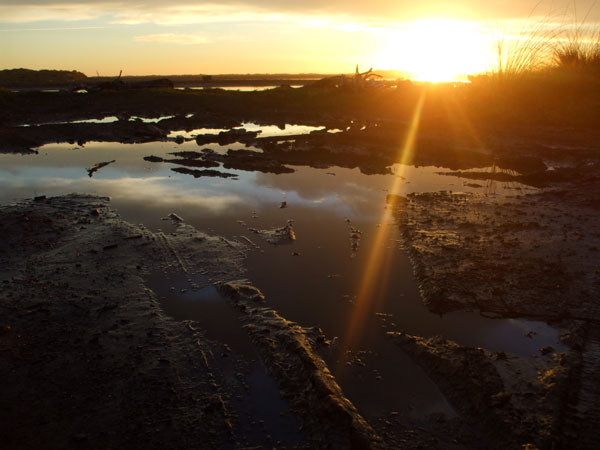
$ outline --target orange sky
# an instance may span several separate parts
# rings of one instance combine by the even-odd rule
[[[539,3],[525,0],[401,1],[392,2],[379,0],[354,4],[346,1],[327,2],[308,0],[300,2],[263,0],[253,1],[184,1],[167,2],[144,0],[135,2],[113,1],[82,1],[3,0],[0,9],[0,68],[75,69],[90,75],[115,75],[123,68],[125,75],[148,74],[291,72],[350,72],[357,63],[364,67],[389,68],[424,74],[438,73],[440,77],[462,71],[471,72],[485,70],[493,63],[493,41],[501,34],[512,36],[515,30],[525,30],[540,21],[571,24],[584,19],[590,24],[600,19],[600,7],[590,0],[575,2],[564,0]]]

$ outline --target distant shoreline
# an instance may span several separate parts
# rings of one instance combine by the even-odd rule
[[[217,87],[250,86],[291,85],[305,85],[320,79],[342,75],[352,77],[353,73],[342,74],[338,73],[332,74],[307,73],[293,74],[222,74],[210,75],[206,74],[168,75],[126,75],[119,77],[118,73],[113,76],[87,76],[80,72],[58,71],[33,71],[26,69],[11,69],[9,70],[0,70],[0,88],[15,88],[20,90],[68,87],[79,85],[93,85],[112,81],[118,78],[124,82],[132,83],[163,79],[170,79],[176,87]],[[404,77],[402,73],[394,71],[375,71],[385,79],[395,79]]]

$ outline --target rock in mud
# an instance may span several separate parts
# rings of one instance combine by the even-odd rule
[[[244,280],[236,280],[223,283],[220,283],[217,287],[224,295],[236,301],[249,302],[264,302],[265,298],[264,294],[247,280],[243,279]]]
[[[178,215],[174,213],[170,213],[170,214],[163,218],[161,219],[164,220],[171,220],[174,222],[179,223],[184,222],[184,219],[182,218]]]

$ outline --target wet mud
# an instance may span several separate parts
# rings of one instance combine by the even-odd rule
[[[596,210],[584,206],[580,208],[560,198],[560,193],[534,194],[502,199],[484,194],[467,194],[447,192],[411,194],[406,197],[388,196],[389,205],[395,209],[409,253],[413,262],[424,300],[433,311],[442,313],[459,309],[478,310],[486,314],[507,317],[536,317],[548,320],[576,319],[599,323],[591,308],[597,302],[593,289],[598,275],[595,268],[600,237],[598,233],[598,215]]]
[[[538,357],[520,361],[516,357],[501,353],[491,354],[480,349],[466,349],[443,339],[429,340],[401,333],[390,333],[394,341],[420,363],[439,384],[452,403],[468,417],[477,417],[475,401],[486,411],[476,420],[491,433],[500,433],[491,441],[502,442],[500,435],[514,442],[505,441],[507,446],[522,445],[527,438],[540,448],[594,448],[598,442],[598,432],[592,431],[600,422],[600,414],[592,405],[598,397],[597,369],[600,363],[598,349],[600,273],[597,268],[598,250],[600,243],[598,206],[595,199],[600,187],[597,176],[591,174],[538,193],[500,199],[493,195],[440,192],[388,197],[388,207],[393,208],[402,231],[404,244],[411,259],[423,299],[431,310],[441,314],[457,310],[474,310],[488,317],[525,317],[542,319],[564,330],[561,338],[570,350],[558,354],[553,347],[542,347]],[[523,364],[539,366],[535,371],[525,372]],[[577,434],[585,436],[574,444],[571,440]],[[521,384],[511,386],[509,381],[524,380]],[[477,373],[489,371],[490,375],[483,378]],[[510,423],[516,416],[520,425]]]
[[[516,129],[500,131],[484,128],[485,139],[471,139],[465,130],[454,130],[444,122],[427,118],[421,123],[414,150],[408,154],[403,149],[409,124],[404,107],[411,103],[417,88],[406,85],[402,90],[389,92],[382,107],[378,109],[373,106],[373,93],[350,92],[309,88],[287,90],[277,89],[265,92],[244,92],[208,91],[188,92],[165,89],[152,89],[116,92],[108,91],[84,94],[30,92],[5,94],[1,100],[4,106],[0,129],[0,152],[31,152],[47,143],[64,142],[83,144],[91,141],[131,143],[169,140],[181,143],[189,138],[168,136],[174,133],[205,129],[223,130],[217,133],[200,133],[194,138],[199,145],[240,143],[259,147],[264,152],[233,151],[219,161],[228,169],[255,170],[273,173],[289,173],[292,165],[309,165],[313,167],[358,167],[366,174],[389,174],[389,166],[402,158],[406,164],[440,166],[454,171],[490,167],[496,167],[531,178],[531,183],[545,183],[561,176],[559,171],[549,174],[543,158],[549,157],[572,163],[593,151],[589,131],[569,134],[573,149],[566,153],[557,151],[548,144],[564,141],[565,137],[547,133],[549,140],[540,142],[539,135],[529,135],[512,143],[506,139],[507,134],[518,136]],[[245,121],[263,124],[301,124],[326,128],[303,135],[262,137],[258,131],[250,131],[240,128]],[[108,123],[85,123],[86,120],[96,120],[113,115],[119,120]],[[391,102],[404,91],[409,94],[400,104]],[[376,95],[382,101],[385,92]],[[393,104],[398,111],[390,110]]]
[[[233,398],[246,396],[243,380],[226,375],[232,370],[220,355],[227,352],[224,345],[206,340],[201,329],[190,322],[177,322],[165,316],[158,304],[155,294],[144,286],[144,274],[153,263],[186,271],[185,258],[192,257],[209,275],[218,276],[223,269],[232,274],[241,272],[239,253],[216,239],[183,228],[178,235],[153,234],[145,229],[125,223],[110,209],[106,198],[74,195],[4,206],[0,210],[3,239],[0,247],[2,286],[0,320],[2,326],[0,368],[5,384],[1,392],[2,404],[0,423],[4,446],[8,448],[125,448],[232,448],[242,446],[246,439],[239,426],[239,412],[232,407]],[[247,444],[260,445],[265,441],[259,440]],[[220,255],[217,268],[214,257]]]
[[[567,136],[559,131],[482,128],[483,139],[474,139],[425,113],[413,151],[405,151],[411,108],[394,115],[380,96],[372,100],[359,93],[340,93],[308,87],[302,90],[277,89],[263,93],[228,93],[218,90],[196,93],[161,90],[48,95],[40,93],[1,94],[0,153],[34,153],[44,144],[56,142],[168,142],[180,144],[194,139],[198,146],[243,144],[222,154],[208,148],[170,153],[174,158],[147,155],[145,161],[176,165],[171,170],[196,177],[236,177],[217,168],[278,174],[295,172],[294,166],[359,168],[363,174],[390,174],[392,164],[433,165],[449,170],[443,173],[485,183],[464,183],[481,189],[483,193],[438,192],[386,197],[402,233],[402,245],[410,257],[424,303],[435,314],[472,310],[490,318],[525,318],[546,321],[560,330],[563,348],[543,347],[532,357],[462,346],[445,338],[408,335],[384,314],[387,336],[399,358],[414,359],[456,411],[456,416],[432,413],[418,420],[395,411],[371,421],[348,399],[325,362],[328,349],[336,347],[332,336],[290,321],[269,306],[269,299],[244,279],[247,252],[260,247],[244,236],[243,243],[201,233],[173,213],[164,224],[171,232],[155,232],[124,222],[102,197],[75,195],[26,201],[0,207],[2,286],[0,313],[0,367],[8,388],[1,392],[0,428],[7,446],[17,448],[275,448],[598,448],[600,444],[600,276],[597,266],[600,245],[598,156],[593,143],[594,130],[575,130]],[[204,288],[216,289],[236,311],[235,322],[265,365],[301,428],[289,442],[274,442],[259,416],[249,418],[251,364],[226,344],[209,339],[199,323],[169,319],[148,280],[159,272],[205,282]],[[261,125],[290,123],[325,127],[308,134],[261,137],[261,133],[240,128],[249,121]],[[271,245],[293,244],[296,237],[291,221],[281,227],[246,228]],[[498,181],[544,188],[529,195],[497,196],[492,186]],[[360,251],[362,230],[346,221],[350,256]],[[371,354],[361,350],[344,355],[349,366],[366,369]],[[109,123],[73,123],[77,120],[100,119],[112,115],[119,119]],[[223,131],[173,137],[177,132],[204,129]],[[89,168],[91,176],[109,161]]]
[[[233,301],[245,314],[245,328],[253,342],[257,345],[293,409],[298,412],[303,421],[303,426],[316,442],[340,448],[372,448],[379,439],[371,427],[361,416],[353,405],[343,394],[335,379],[320,356],[314,351],[314,347],[328,345],[327,340],[320,330],[306,329],[281,317],[273,310],[259,305],[265,299],[261,292],[243,282],[237,281],[220,285],[219,289]]]
[[[388,332],[389,337],[404,351],[419,362],[440,387],[450,401],[467,421],[480,430],[484,441],[489,442],[488,448],[518,448],[528,444],[541,448],[552,448],[556,443],[556,433],[559,426],[558,422],[567,399],[570,366],[567,354],[557,354],[541,358],[525,358],[500,352],[493,353],[480,348],[465,347],[439,337],[426,339],[401,332]]]

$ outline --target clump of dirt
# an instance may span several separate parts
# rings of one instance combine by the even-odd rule
[[[277,245],[293,243],[296,239],[296,235],[293,229],[293,221],[289,220],[283,227],[277,227],[272,229],[266,230],[260,230],[252,228],[248,230],[258,235],[266,241],[272,244]]]
[[[362,236],[361,230],[353,226],[350,219],[346,218],[345,220],[347,225],[348,225],[351,254],[351,258],[354,258],[357,254],[360,243]]]
[[[477,180],[490,180],[506,182],[515,182],[536,187],[545,187],[550,186],[556,183],[563,183],[576,181],[579,182],[584,178],[597,179],[598,169],[600,165],[596,162],[589,164],[580,162],[578,166],[574,167],[561,167],[548,169],[545,167],[530,172],[522,173],[515,173],[514,170],[498,170],[494,167],[492,171],[462,171],[438,172],[438,174]]]
[[[196,136],[196,141],[198,145],[204,145],[210,143],[217,143],[221,145],[228,145],[236,142],[249,143],[255,139],[260,132],[258,131],[248,131],[242,128],[240,129],[231,129],[227,131],[222,131],[217,134],[204,134]]]
[[[102,162],[95,164],[91,167],[87,169],[88,175],[91,178],[95,172],[96,172],[100,169],[108,165],[116,162],[116,160],[112,160],[110,161]]]
[[[293,173],[295,170],[285,166],[279,161],[261,153],[247,150],[228,150],[226,155],[219,154],[209,149],[203,149],[202,153],[194,152],[182,152],[178,154],[185,153],[187,157],[167,159],[151,155],[143,158],[147,161],[152,162],[165,162],[190,167],[217,167],[222,164],[224,168],[231,169],[249,171],[256,171],[279,174],[284,173]],[[184,173],[191,173],[190,170]]]

